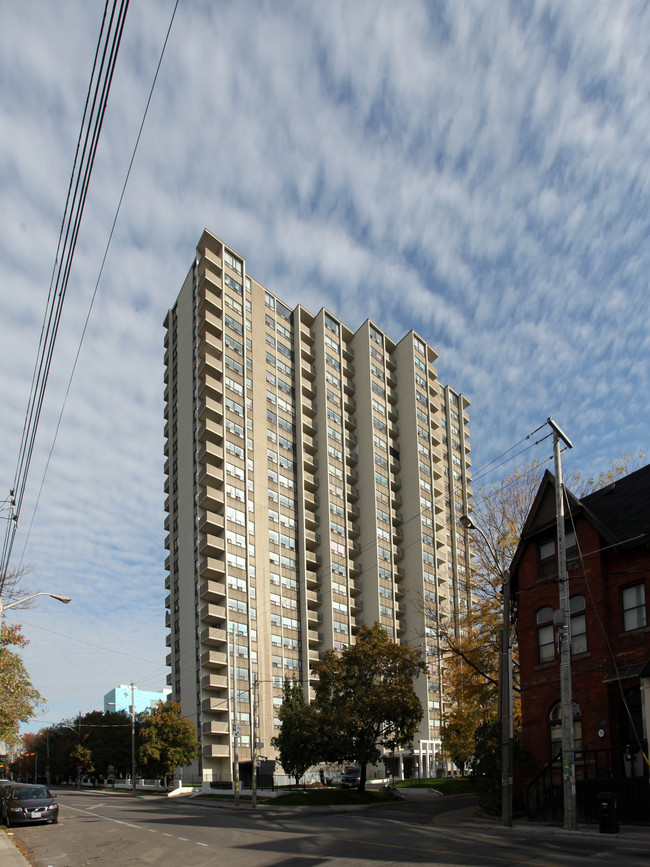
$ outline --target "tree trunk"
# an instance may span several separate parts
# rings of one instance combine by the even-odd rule
[[[365,762],[360,765],[361,773],[360,780],[358,790],[364,792],[365,790],[367,774],[366,766]]]

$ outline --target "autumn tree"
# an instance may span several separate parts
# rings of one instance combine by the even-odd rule
[[[198,746],[195,725],[187,718],[182,716],[180,702],[167,701],[138,715],[140,724],[139,739],[139,762],[142,768],[153,776],[163,777],[166,788],[168,776],[172,775],[176,768],[189,766],[198,757]]]
[[[297,785],[307,769],[319,760],[319,722],[316,710],[306,702],[302,685],[297,680],[285,679],[283,686],[283,700],[278,712],[278,716],[281,724],[279,734],[271,739],[272,746],[278,751],[280,762],[285,772],[294,777]]]
[[[0,639],[0,741],[4,741],[10,748],[19,742],[19,732],[20,724],[29,720],[39,705],[43,703],[43,699],[31,682],[20,655],[9,648],[13,647],[22,648],[28,643],[22,634],[20,627],[16,625],[8,625],[2,624]]]
[[[421,703],[414,690],[414,680],[426,670],[420,652],[393,642],[381,625],[376,623],[373,627],[362,625],[354,644],[339,652],[329,649],[313,668],[317,678],[315,704],[321,719],[321,758],[328,761],[357,762],[361,769],[360,790],[365,790],[366,765],[380,760],[382,748],[391,750],[409,743],[417,730],[423,712]]]

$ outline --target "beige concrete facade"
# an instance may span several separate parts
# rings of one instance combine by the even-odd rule
[[[244,259],[206,230],[177,300],[165,319],[165,386],[167,577],[168,683],[187,716],[196,721],[202,745],[202,760],[193,772],[207,779],[230,780],[233,756],[233,719],[240,723],[239,760],[250,760],[254,692],[257,704],[259,753],[272,759],[283,678],[297,676],[310,691],[310,666],[327,648],[340,648],[351,642],[362,623],[380,622],[394,640],[425,648],[429,672],[416,684],[425,712],[413,749],[421,774],[433,771],[444,704],[441,645],[425,607],[453,620],[470,604],[468,538],[456,519],[467,509],[470,479],[467,398],[438,381],[435,351],[412,331],[396,343],[368,320],[354,333],[324,308],[315,316],[301,306],[292,309],[247,274]]]

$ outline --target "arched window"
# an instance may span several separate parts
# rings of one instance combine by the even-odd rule
[[[538,646],[538,655],[540,663],[553,661],[555,657],[554,640],[553,615],[553,610],[551,606],[546,606],[537,610],[536,615]]]
[[[571,654],[577,654],[587,652],[586,618],[585,615],[585,597],[581,595],[577,595],[570,598],[570,619],[571,641]]]
[[[554,759],[561,752],[562,746],[562,711],[561,702],[557,702],[551,709],[549,716],[549,727],[551,754],[551,759]],[[579,705],[575,702],[572,703],[573,711],[574,751],[581,751],[583,748],[581,710]]]

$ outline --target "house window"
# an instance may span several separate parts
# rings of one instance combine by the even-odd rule
[[[553,661],[555,657],[553,620],[553,610],[551,606],[545,606],[537,611],[536,616],[538,643],[539,662],[541,663]]]
[[[644,583],[639,583],[623,589],[622,594],[624,631],[629,631],[635,629],[644,627],[646,623],[645,587]]]
[[[561,703],[557,702],[551,709],[549,716],[549,728],[551,751],[551,760],[555,759],[561,751],[562,747],[562,712]],[[573,721],[574,751],[581,751],[583,750],[581,711],[580,706],[575,702],[573,702]]]
[[[572,654],[577,654],[587,652],[586,620],[585,613],[585,598],[581,594],[570,598],[570,620],[571,650]]]
[[[553,578],[557,577],[556,537],[552,537],[540,543],[539,549],[540,565],[540,578]],[[575,532],[570,530],[565,533],[565,553],[567,561],[575,560],[578,555]]]

